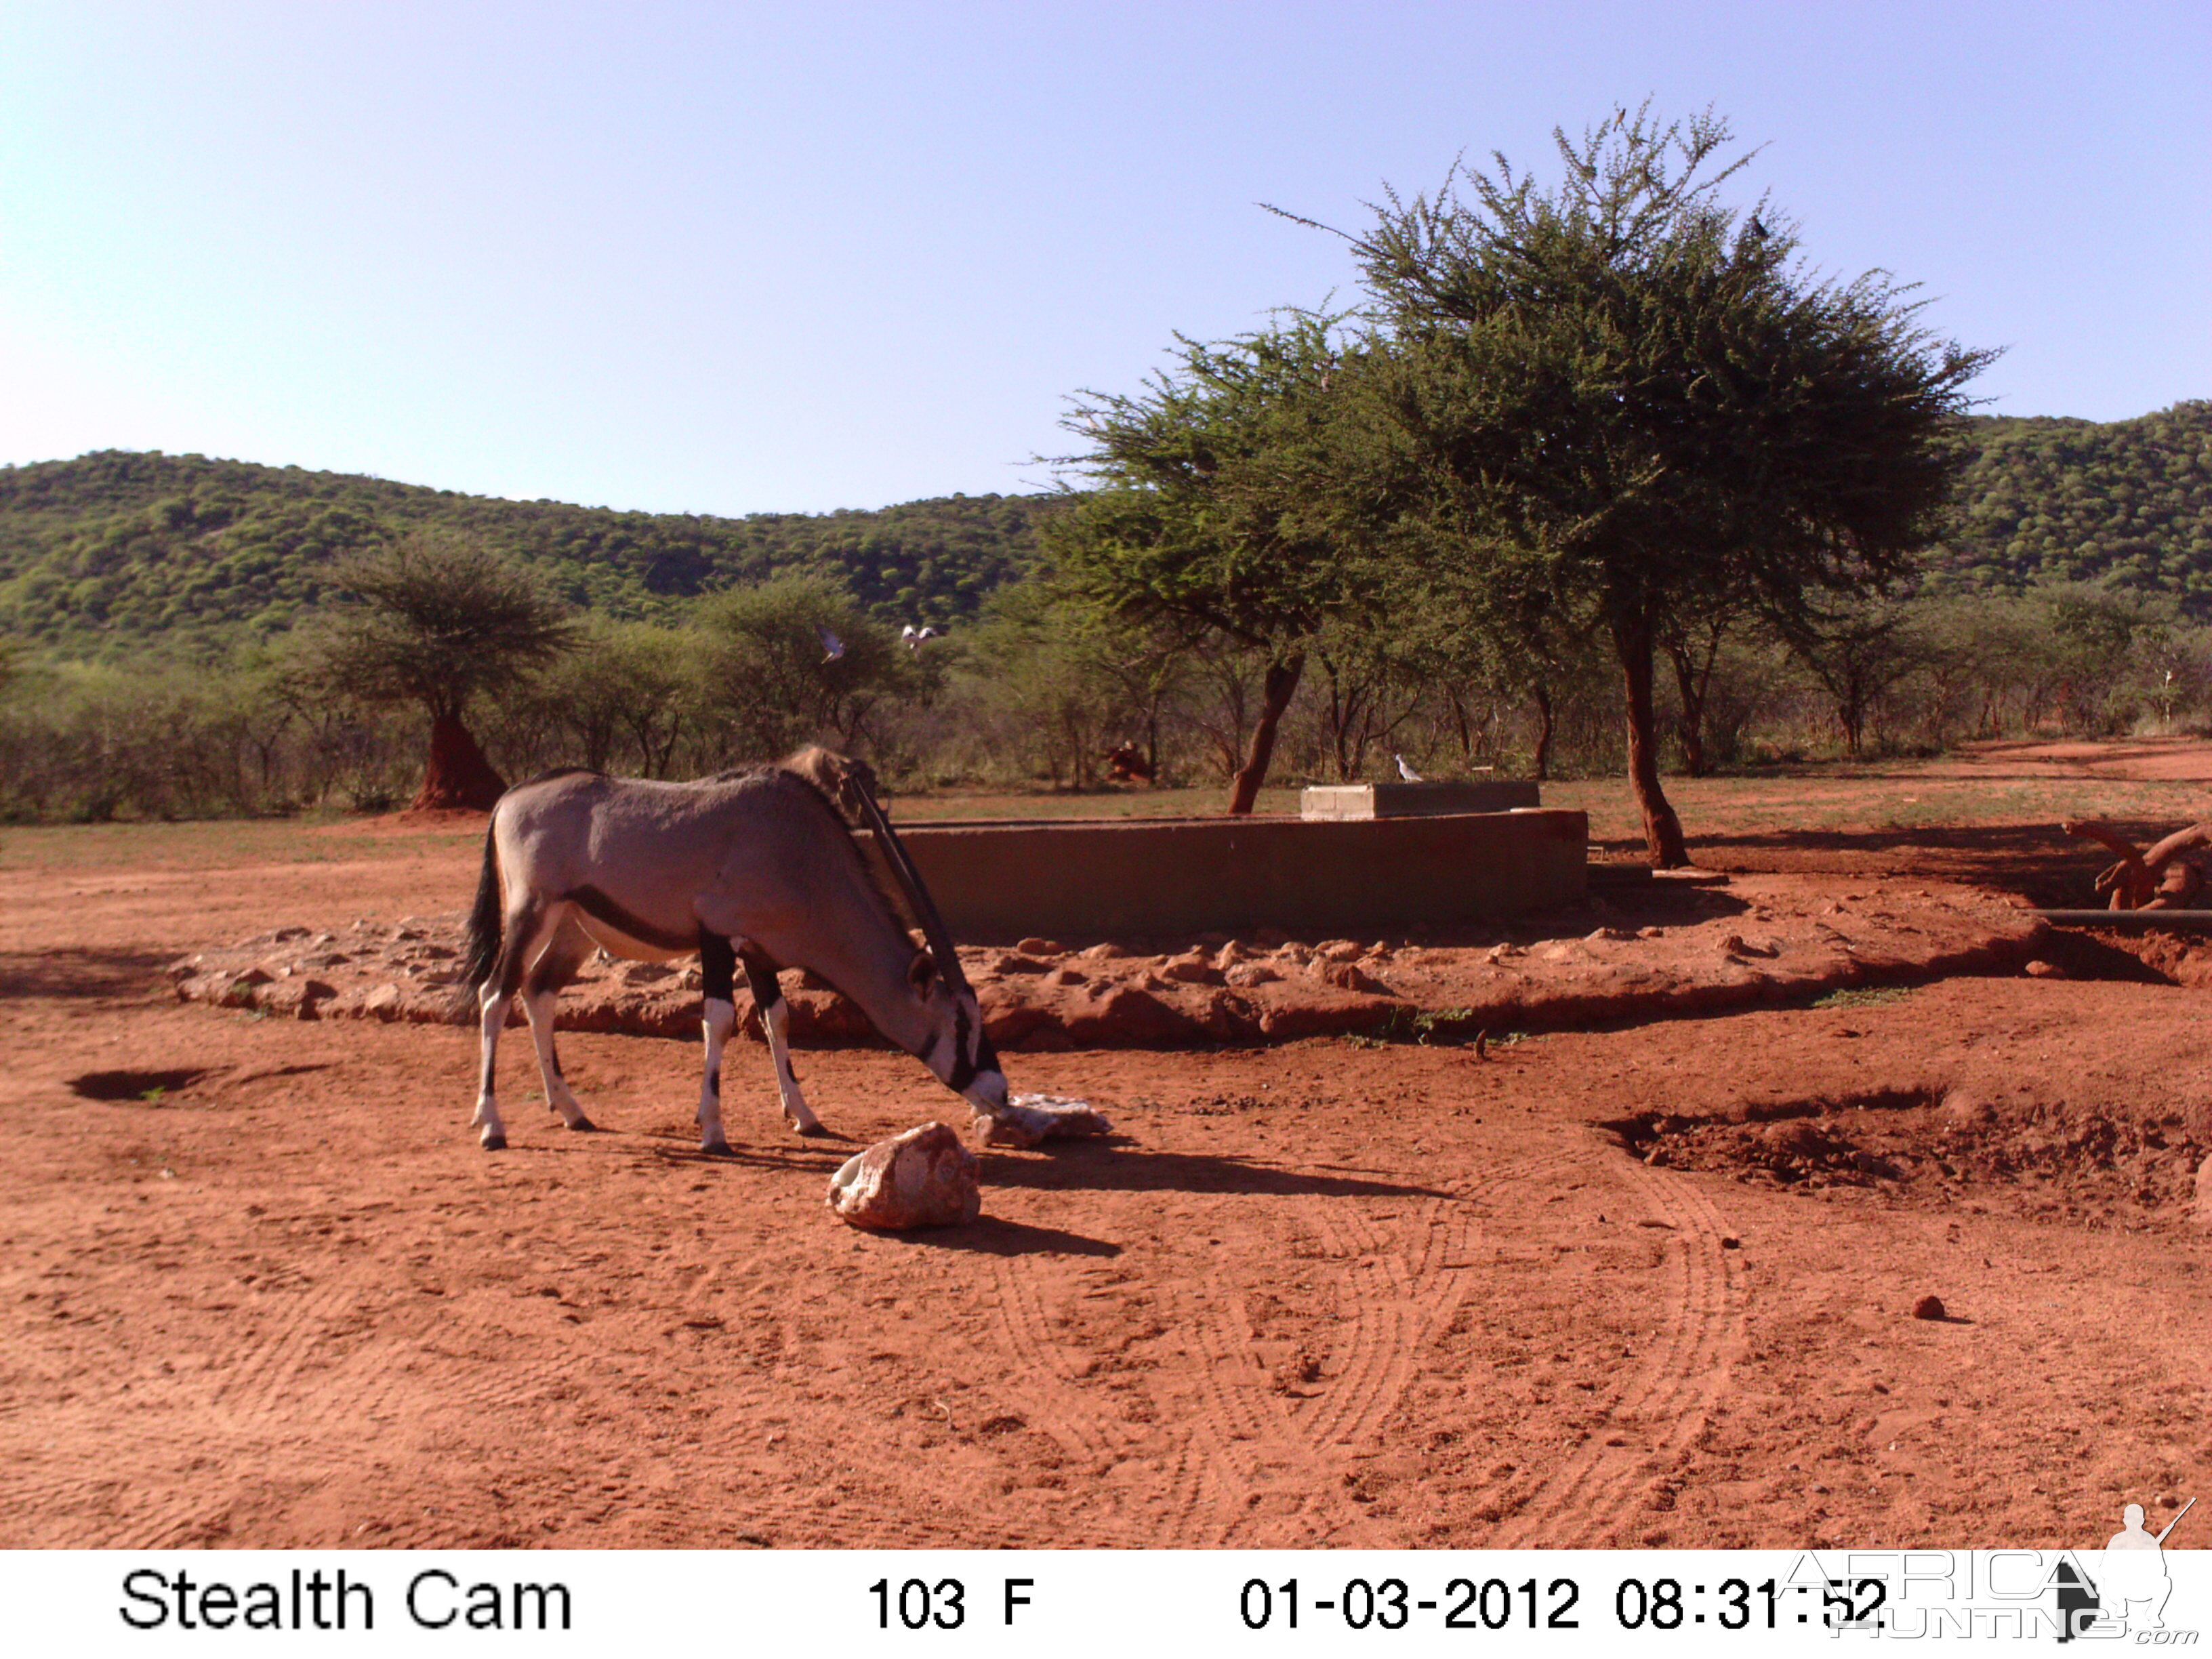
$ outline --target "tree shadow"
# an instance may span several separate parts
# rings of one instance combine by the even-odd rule
[[[1390,1197],[1452,1197],[1442,1189],[1364,1175],[1322,1173],[1254,1161],[1232,1155],[1152,1152],[1100,1141],[1068,1142],[1048,1156],[988,1156],[983,1175],[985,1187],[1018,1188],[1041,1191],[1156,1191],[1257,1196]]]
[[[1798,873],[1824,872],[1856,875],[1903,873],[1997,885],[2049,908],[2090,903],[2095,874],[2112,860],[2110,853],[2064,835],[2054,823],[1899,828],[1867,830],[1804,830],[1697,836],[1691,841],[1692,857],[1718,868],[1751,872]],[[2120,820],[2114,826],[2147,847],[2173,826]]]
[[[784,1146],[753,1146],[732,1140],[727,1152],[706,1152],[692,1139],[656,1132],[599,1128],[593,1133],[597,1138],[619,1137],[627,1141],[644,1140],[643,1154],[659,1164],[707,1169],[738,1169],[775,1172],[818,1173],[825,1178],[864,1147],[861,1142],[841,1137],[836,1141],[816,1139]],[[617,1140],[605,1148],[611,1152],[629,1151]]]
[[[985,1215],[974,1223],[948,1227],[924,1228],[873,1235],[889,1243],[919,1248],[933,1248],[1007,1257],[1036,1255],[1055,1255],[1103,1258],[1117,1257],[1123,1250],[1120,1244],[1055,1228],[1040,1227]]]
[[[1592,896],[1603,901],[1602,912],[1586,903],[1562,912],[1534,913],[1514,920],[1513,930],[1523,935],[1559,932],[1557,924],[1563,916],[1574,916],[1577,926],[1593,915],[1601,914],[1608,923],[1644,922],[1685,927],[1743,915],[1751,908],[1749,902],[1723,887],[1655,880],[1648,885],[1609,887]]]
[[[172,957],[138,951],[58,948],[31,952],[0,952],[0,997],[69,999],[144,994],[158,985],[160,972]]]
[[[994,1188],[1048,1191],[1153,1191],[1263,1196],[1383,1197],[1451,1197],[1443,1189],[1366,1175],[1328,1173],[1288,1168],[1227,1155],[1146,1151],[1121,1136],[1060,1142],[1045,1153],[1014,1153],[987,1149],[981,1179],[987,1192]],[[769,1148],[734,1143],[728,1153],[709,1153],[659,1132],[618,1132],[621,1141],[605,1133],[510,1143],[509,1152],[546,1153],[633,1152],[672,1167],[821,1175],[825,1179],[852,1155],[851,1148],[804,1143]]]

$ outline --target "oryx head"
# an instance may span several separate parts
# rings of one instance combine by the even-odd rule
[[[978,1000],[966,980],[950,933],[904,848],[875,799],[864,769],[847,773],[854,787],[853,799],[874,833],[915,918],[921,923],[926,944],[909,962],[907,983],[927,1012],[926,1035],[914,1051],[939,1079],[985,1114],[996,1117],[1006,1106],[1008,1090],[995,1050],[988,1036]]]
[[[977,997],[967,981],[949,940],[932,937],[930,947],[916,951],[908,971],[908,985],[927,1011],[928,1036],[915,1054],[939,1079],[981,1111],[994,1115],[1003,1109],[1007,1101],[1007,1084],[986,1028]]]

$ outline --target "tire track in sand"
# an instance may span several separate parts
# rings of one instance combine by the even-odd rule
[[[100,1446],[98,1473],[44,1480],[9,1495],[24,1522],[36,1527],[42,1544],[55,1547],[153,1547],[193,1540],[229,1507],[229,1492],[214,1497],[173,1482],[173,1468],[179,1449],[171,1411],[116,1413],[92,1435]],[[204,1397],[203,1413],[191,1429],[188,1449],[194,1459],[242,1470],[265,1468],[283,1439],[270,1419],[325,1332],[354,1310],[355,1289],[343,1279],[296,1293],[287,1291],[270,1318],[258,1323]],[[195,1382],[179,1378],[170,1385],[185,1395],[198,1394]]]
[[[215,1419],[221,1427],[237,1434],[272,1414],[288,1387],[327,1329],[351,1309],[356,1296],[352,1285],[338,1279],[314,1291],[297,1297],[270,1324],[255,1332],[240,1358],[218,1382],[210,1402]]]
[[[1081,1289],[1082,1277],[1009,1256],[995,1262],[994,1323],[1012,1361],[997,1389],[1022,1413],[1026,1426],[1049,1437],[1069,1460],[1097,1480],[1075,1532],[1056,1534],[1050,1542],[1060,1547],[1148,1547],[1166,1546],[1187,1532],[1187,1518],[1201,1503],[1202,1476],[1184,1445],[1155,1424],[1130,1424],[1098,1386],[1085,1386],[1091,1358],[1066,1345],[1056,1333],[1080,1297],[1112,1294],[1112,1286]],[[1169,1455],[1154,1478],[1138,1483],[1103,1480],[1119,1465],[1166,1449]]]
[[[1182,1420],[1205,1473],[1197,1504],[1185,1514],[1186,1532],[1171,1541],[1183,1547],[1292,1546],[1322,1543],[1351,1546],[1374,1541],[1366,1518],[1345,1495],[1340,1462],[1299,1436],[1274,1392],[1274,1380],[1252,1347],[1243,1318],[1244,1286],[1229,1285],[1218,1267],[1198,1284],[1178,1287],[1173,1313],[1182,1346],[1200,1383],[1199,1409]]]
[[[1609,1149],[1591,1155],[1589,1167],[1641,1200],[1651,1217],[1669,1227],[1662,1265],[1666,1279],[1658,1329],[1643,1346],[1639,1365],[1604,1402],[1603,1418],[1619,1435],[1593,1434],[1547,1476],[1498,1529],[1494,1547],[1585,1547],[1639,1543],[1627,1533],[1638,1514],[1639,1492],[1699,1437],[1729,1382],[1730,1369],[1742,1343],[1747,1296],[1741,1255],[1723,1248],[1723,1217],[1698,1185],[1666,1170],[1633,1163]]]
[[[1254,1350],[1242,1320],[1243,1296],[1213,1295],[1207,1346],[1216,1361],[1206,1375],[1221,1382],[1236,1374],[1239,1387],[1217,1389],[1221,1419],[1234,1424],[1223,1458],[1263,1502],[1231,1517],[1217,1542],[1389,1547],[1404,1542],[1347,1492],[1364,1457],[1382,1448],[1389,1419],[1490,1261],[1480,1219],[1485,1195],[1575,1165],[1575,1154],[1559,1151],[1494,1166],[1455,1194],[1374,1198],[1320,1194],[1301,1196],[1293,1213],[1323,1244],[1314,1267],[1333,1263],[1340,1305],[1351,1310],[1323,1369],[1327,1382],[1310,1397],[1277,1391]],[[1289,1517],[1305,1529],[1303,1536],[1260,1538],[1273,1494],[1293,1494]]]
[[[1350,1334],[1334,1367],[1335,1380],[1316,1400],[1298,1402],[1293,1412],[1305,1438],[1312,1446],[1358,1447],[1375,1442],[1418,1370],[1421,1357],[1451,1324],[1473,1284],[1480,1225],[1472,1192],[1461,1197],[1426,1199],[1403,1229],[1385,1229],[1354,1205],[1316,1212],[1322,1237],[1348,1264],[1342,1275],[1353,1307]],[[1494,1175],[1486,1186],[1534,1174],[1540,1164],[1535,1162]]]
[[[1115,1540],[1160,1547],[1386,1544],[1399,1541],[1346,1492],[1358,1455],[1379,1445],[1389,1419],[1428,1353],[1453,1323],[1490,1256],[1481,1242],[1480,1200],[1485,1193],[1580,1164],[1580,1154],[1563,1151],[1496,1166],[1456,1195],[1364,1197],[1322,1193],[1294,1197],[1287,1218],[1323,1243],[1306,1270],[1334,1280],[1339,1305],[1352,1310],[1325,1367],[1328,1380],[1310,1398],[1284,1394],[1261,1357],[1247,1316],[1247,1295],[1266,1281],[1240,1279],[1228,1261],[1161,1291],[1163,1320],[1196,1391],[1159,1401],[1159,1422],[1139,1429],[1102,1414],[1097,1392],[1083,1388],[1077,1367],[1089,1362],[1054,1337],[1072,1301],[1069,1282],[1014,1257],[999,1263],[998,1322],[1022,1381],[1009,1387],[1033,1426],[1051,1436],[1071,1456],[1103,1468],[1142,1455],[1160,1466],[1115,1509],[1104,1530]]]

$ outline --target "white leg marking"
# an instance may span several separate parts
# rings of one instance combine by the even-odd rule
[[[480,996],[480,1088],[471,1124],[479,1130],[480,1144],[487,1150],[501,1150],[506,1146],[504,1128],[498,1111],[495,1096],[495,1056],[500,1033],[505,1023],[510,999],[495,994],[488,984]]]
[[[559,1114],[571,1129],[589,1127],[590,1120],[581,1104],[558,1071],[554,1052],[554,1018],[558,993],[546,990],[534,995],[526,994],[523,1000],[549,1104]]]
[[[702,1131],[702,1150],[709,1152],[729,1152],[720,1112],[720,1085],[724,1049],[735,1020],[734,1004],[717,999],[707,999],[704,1005],[705,1071],[697,1117]]]
[[[787,1123],[802,1134],[818,1131],[822,1126],[804,1098],[789,1058],[787,1044],[788,1003],[780,999],[766,1013],[763,1023],[775,1069],[783,1113]]]

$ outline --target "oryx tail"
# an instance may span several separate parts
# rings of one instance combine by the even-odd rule
[[[477,994],[491,975],[502,941],[502,899],[495,831],[488,825],[481,872],[474,903],[467,921],[454,1001],[454,1017],[457,1023],[470,1024],[477,1009]]]

